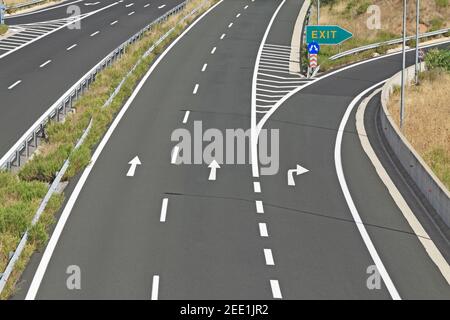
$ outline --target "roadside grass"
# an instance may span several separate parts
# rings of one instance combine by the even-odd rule
[[[403,133],[414,148],[422,157],[436,175],[450,191],[450,105],[448,101],[450,101],[450,73],[438,68],[420,74],[420,86],[408,86],[405,93],[405,120],[403,129]],[[389,110],[395,121],[399,126],[400,90],[394,90],[388,105]]]
[[[0,172],[0,273],[4,270],[9,258],[9,252],[15,249],[22,235],[29,226],[36,210],[46,193],[49,185],[53,180],[65,161],[69,156],[71,163],[63,180],[68,180],[83,170],[89,163],[93,149],[98,144],[117,113],[131,94],[137,84],[147,71],[154,60],[163,50],[172,41],[197,17],[219,0],[192,0],[184,10],[148,31],[141,40],[128,47],[125,54],[114,64],[100,73],[89,89],[74,105],[75,112],[67,116],[64,122],[59,123],[53,122],[48,126],[46,131],[47,137],[45,143],[41,144],[32,158],[15,174],[8,172]],[[30,240],[13,273],[0,299],[8,299],[15,291],[17,282],[30,257],[34,251],[42,248],[47,240],[49,231],[54,222],[54,215],[60,208],[64,199],[64,193],[53,197],[40,221],[30,232]],[[127,79],[119,92],[108,107],[103,108],[104,104],[121,80],[151,46],[164,34],[172,28],[175,30],[145,58],[140,62],[135,70]],[[92,117],[93,123],[84,143],[74,152],[74,146],[83,133]],[[180,24],[181,19],[201,4],[202,8],[193,16],[186,19]]]
[[[7,12],[9,13],[13,13],[24,10],[28,10],[32,8],[41,6],[46,5],[53,2],[61,2],[61,0],[45,0],[45,1],[34,4],[26,7],[26,9],[8,9]],[[25,4],[31,1],[32,0],[3,0],[4,4],[8,7],[16,5]]]
[[[0,27],[0,36],[6,33],[9,29],[9,27],[7,25],[3,24],[1,24]]]
[[[375,0],[371,1],[361,0],[333,0],[325,1],[321,0],[320,25],[338,25],[348,30],[353,33],[353,38],[337,46],[327,46],[323,45],[319,54],[319,63],[321,67],[321,71],[326,71],[338,67],[369,58],[380,54],[384,54],[390,49],[399,47],[399,45],[385,46],[375,49],[366,51],[341,58],[332,61],[328,58],[343,51],[370,44],[400,38],[402,34],[402,0]],[[434,1],[436,0],[422,0],[421,9],[421,32],[431,31],[443,28],[448,27],[450,22],[450,9],[448,5],[443,5],[446,0],[442,0],[442,5]],[[381,29],[377,30],[372,30],[367,26],[368,20],[373,14],[368,14],[367,10],[371,4],[376,5],[380,8],[381,20]],[[415,6],[409,4],[408,8],[407,33],[411,35],[415,34]],[[313,6],[310,22],[315,25],[317,21],[317,12]],[[415,46],[415,41],[409,41],[407,46]],[[430,40],[422,38],[421,42]]]

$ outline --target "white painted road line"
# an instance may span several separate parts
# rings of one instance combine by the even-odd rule
[[[250,6],[246,5],[244,8],[244,10],[248,8]]]
[[[194,88],[193,93],[195,96],[197,93],[199,88],[199,84],[196,84]]]
[[[236,18],[239,18],[241,14],[239,12],[236,16]]]
[[[15,83],[8,87],[8,90],[11,90],[12,89],[22,82],[22,80],[19,80],[15,82]]]
[[[206,70],[207,66],[206,62],[203,66],[201,71],[204,72]]]
[[[253,183],[254,187],[254,192],[257,193],[261,193],[261,189],[260,182],[255,182]]]
[[[359,94],[349,105],[343,116],[337,133],[334,154],[335,165],[336,171],[340,185],[351,214],[364,243],[368,250],[373,261],[391,296],[395,300],[401,300],[400,296],[381,260],[360,216],[352,197],[347,184],[342,163],[342,143],[344,131],[349,118],[356,104],[368,93],[384,82],[384,81],[372,86]]]
[[[131,4],[127,4],[125,7],[127,8],[130,7],[134,5],[134,3],[129,3]]]
[[[223,40],[225,38],[226,34],[222,34],[220,38],[220,40]]]
[[[231,28],[233,26],[233,22],[231,22],[228,26],[228,28]]]
[[[183,119],[183,124],[186,124],[188,120],[190,113],[190,111],[186,111]]]
[[[162,53],[151,66],[134,90],[132,94],[121,109],[96,149],[89,164],[83,172],[69,198],[43,254],[26,295],[25,300],[35,300],[44,276],[47,270],[48,266],[60,237],[78,198],[95,164],[118,125],[138,94],[148,79],[155,69],[178,42],[196,26],[201,20],[224,1],[220,0],[211,7],[183,31],[181,35],[174,40]]]
[[[165,5],[158,6],[158,9],[161,9],[165,7],[167,5],[163,4]]]
[[[146,8],[150,6],[150,4],[146,4],[145,6],[144,4],[144,8]]]
[[[270,280],[271,289],[272,289],[273,298],[276,299],[282,299],[282,296],[279,283],[278,280]]]
[[[73,45],[67,48],[66,50],[69,51],[74,48],[77,47],[77,44],[73,44]]]
[[[268,231],[266,223],[259,223],[259,229],[261,238],[262,237],[268,237]]]
[[[263,202],[259,200],[257,200],[256,203],[256,207],[257,213],[262,213],[260,214],[264,213]]]
[[[100,33],[100,31],[97,31],[93,33],[89,36],[91,37],[95,37],[94,36]]]
[[[171,164],[176,164],[178,156],[179,150],[179,146],[175,146],[173,149],[171,159]]]
[[[214,54],[217,48],[218,47],[214,47],[211,52],[211,54]]]
[[[47,60],[47,61],[40,65],[39,67],[42,68],[49,64],[49,62],[50,64],[52,60]]]
[[[154,275],[153,278],[152,289],[151,296],[151,300],[158,300],[159,282],[159,277],[158,275]]]
[[[130,16],[134,14],[136,12],[134,11],[131,12],[127,15]]]
[[[168,203],[168,198],[164,198],[162,204],[160,219],[160,222],[166,222],[167,211]]]
[[[116,20],[110,23],[111,27],[112,26],[116,24],[117,22],[118,24],[118,20]]]
[[[270,249],[264,249],[264,253],[266,264],[266,265],[273,266],[275,265],[273,257],[272,250]]]

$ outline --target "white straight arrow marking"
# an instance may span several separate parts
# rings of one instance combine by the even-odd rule
[[[291,186],[295,186],[294,173],[298,176],[299,175],[309,172],[309,170],[299,165],[297,165],[296,169],[294,169],[288,170],[287,177],[288,175],[288,185]]]
[[[129,177],[133,177],[135,175],[135,171],[137,166],[142,164],[138,156],[137,156],[131,160],[128,164],[130,165],[130,167],[127,173],[128,178]]]
[[[216,179],[216,172],[219,167],[220,169],[220,165],[219,165],[216,160],[213,160],[208,167],[208,168],[212,169],[210,171],[209,180],[211,181],[215,181]]]

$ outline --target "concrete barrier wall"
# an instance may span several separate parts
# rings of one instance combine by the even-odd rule
[[[401,85],[401,72],[400,72],[387,81],[383,87],[381,97],[382,109],[379,113],[384,135],[390,146],[402,165],[425,197],[447,225],[450,227],[450,193],[440,180],[434,174],[422,158],[414,149],[403,135],[393,119],[387,108],[389,97],[395,87]],[[406,77],[408,83],[414,79],[414,66],[407,68]],[[422,63],[421,68],[426,67]]]

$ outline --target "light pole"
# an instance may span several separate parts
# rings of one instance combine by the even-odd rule
[[[403,3],[403,34],[402,55],[402,61],[401,82],[401,93],[400,114],[400,126],[401,130],[403,128],[405,108],[405,60],[406,56],[405,52],[406,42],[406,0],[404,0]]]
[[[420,0],[416,0],[416,41],[415,70],[415,84],[418,85],[419,79],[419,31],[420,9]]]
[[[319,25],[320,17],[320,0],[317,0],[317,25]]]

